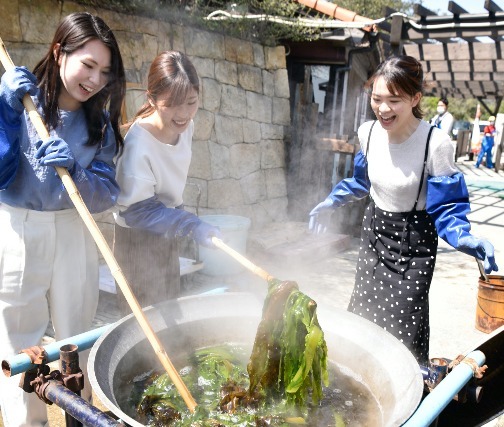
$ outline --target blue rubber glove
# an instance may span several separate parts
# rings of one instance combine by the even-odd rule
[[[471,226],[466,214],[470,212],[469,195],[463,174],[457,173],[452,176],[428,177],[427,184],[427,189],[426,210],[434,221],[438,235],[455,249],[484,261],[485,272],[488,274],[494,271],[498,271],[498,267],[495,262],[493,246],[487,240],[477,238],[470,233]]]
[[[216,248],[212,241],[212,236],[222,240],[222,236],[221,232],[219,228],[211,225],[203,221],[193,230],[193,237],[196,242],[200,245],[209,248]]]
[[[459,245],[458,249],[463,252],[472,255],[481,260],[484,260],[484,268],[486,273],[489,274],[493,271],[498,271],[498,267],[495,261],[494,252],[494,247],[488,240],[484,239],[480,239],[470,235],[459,238]]]
[[[45,166],[62,167],[66,168],[71,171],[75,163],[75,158],[67,143],[63,139],[56,137],[49,137],[43,141],[39,141],[36,145],[37,151],[34,158],[40,159],[40,164]]]
[[[0,91],[2,95],[2,100],[8,104],[14,111],[20,115],[24,109],[23,102],[22,102],[24,95],[28,93],[33,96],[37,95],[39,90],[37,86],[37,78],[25,67],[13,67],[5,72],[2,76]]]
[[[150,198],[134,204],[130,206],[124,211],[120,213],[129,227],[137,228],[151,231],[151,232],[164,235],[170,238],[175,237],[183,237],[187,236],[191,237],[199,244],[203,246],[212,248],[214,246],[211,240],[213,236],[222,239],[221,233],[219,228],[204,222],[195,215],[182,209],[168,208],[154,196]]]
[[[324,201],[320,203],[310,212],[309,229],[313,233],[318,234],[327,231],[330,224],[330,220],[332,213],[335,209],[353,201],[361,199],[369,194],[370,184],[367,174],[367,161],[363,153],[359,150],[356,154],[354,160],[354,164],[353,177],[345,179],[336,184],[331,192]]]
[[[325,233],[329,227],[332,214],[334,211],[334,204],[332,199],[326,198],[323,202],[319,203],[309,214],[309,229],[312,233],[317,234]]]
[[[37,81],[34,75],[28,71],[25,67],[14,67],[4,72],[1,78],[0,87],[0,190],[7,188],[14,179],[16,175],[19,163],[20,147],[20,135],[21,119],[24,109],[22,101],[24,94],[37,95],[39,91],[36,85]]]

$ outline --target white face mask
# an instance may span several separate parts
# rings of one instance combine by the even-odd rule
[[[440,113],[440,115],[445,113],[446,112],[446,108],[442,107],[437,107],[437,111],[439,115]]]

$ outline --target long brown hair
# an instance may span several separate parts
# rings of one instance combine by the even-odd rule
[[[106,123],[103,111],[109,103],[110,120],[114,131],[116,140],[116,152],[122,147],[123,141],[119,128],[119,123],[122,104],[125,96],[125,74],[122,59],[117,42],[111,30],[100,17],[92,15],[86,12],[77,12],[66,16],[61,22],[56,31],[50,47],[47,53],[34,69],[34,73],[38,80],[43,94],[43,103],[42,108],[45,121],[50,128],[56,128],[59,123],[58,98],[61,91],[62,84],[59,71],[58,61],[61,55],[73,53],[90,40],[97,39],[110,49],[111,57],[110,76],[107,85],[83,104],[89,135],[88,144],[95,145],[102,141],[104,134],[104,127]],[[58,43],[60,48],[56,49]],[[53,54],[57,50],[57,55]]]
[[[425,85],[422,66],[421,63],[411,56],[402,55],[389,57],[380,64],[365,85],[367,89],[371,88],[375,80],[379,77],[383,77],[390,93],[398,95],[401,97],[413,97],[418,93],[423,94]],[[424,114],[420,106],[419,101],[412,111],[415,117],[421,119]]]
[[[165,105],[172,106],[183,104],[192,88],[199,94],[199,80],[197,72],[194,66],[186,54],[177,51],[163,51],[153,61],[149,69],[147,85],[147,100],[140,108],[135,115],[133,119],[123,126],[123,129],[128,130],[135,120],[149,116],[155,112],[155,105],[161,96],[165,97],[168,94]]]

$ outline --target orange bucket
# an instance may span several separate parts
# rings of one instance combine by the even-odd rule
[[[488,281],[486,281],[481,278],[479,280],[476,315],[476,328],[482,332],[489,333],[501,326],[504,325],[504,276],[488,275]]]

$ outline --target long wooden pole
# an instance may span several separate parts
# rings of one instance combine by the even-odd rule
[[[61,179],[70,197],[82,219],[89,230],[127,301],[133,313],[152,346],[157,356],[191,412],[194,412],[197,405],[182,379],[174,367],[160,341],[148,321],[129,285],[111,250],[104,237],[86,206],[74,182],[66,168],[56,167],[57,172]],[[47,139],[50,135],[29,94],[26,94],[23,99],[23,103],[41,139]],[[7,70],[15,66],[7,51],[2,39],[0,37],[0,57],[2,65]]]
[[[221,240],[215,237],[212,237],[212,241],[215,246],[219,248],[225,252],[249,270],[260,277],[267,281],[274,278],[269,273],[254,264],[249,260],[241,254],[232,248],[227,245]]]

